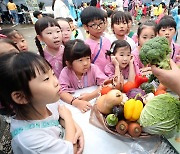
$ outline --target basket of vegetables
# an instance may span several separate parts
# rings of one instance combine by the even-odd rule
[[[167,134],[175,130],[179,131],[180,119],[180,101],[169,93],[157,93],[157,91],[151,84],[147,82],[147,79],[140,80],[141,76],[137,75],[135,79],[135,82],[133,86],[129,86],[128,83],[123,86],[123,92],[117,89],[113,88],[109,89],[107,93],[103,93],[96,101],[91,112],[90,122],[100,128],[117,136],[128,138],[147,138],[153,135],[162,135]],[[153,95],[156,94],[157,96]]]

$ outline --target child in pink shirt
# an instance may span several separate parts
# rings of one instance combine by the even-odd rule
[[[63,58],[63,66],[65,66],[62,71],[59,77],[59,82],[61,86],[61,93],[60,95],[62,100],[74,106],[75,106],[83,112],[84,112],[88,111],[91,107],[91,105],[88,101],[98,96],[100,88],[91,93],[87,93],[83,94],[77,98],[73,97],[72,94],[76,89],[80,89],[91,86],[98,85],[98,86],[102,84],[107,77],[100,70],[97,65],[91,64],[91,51],[88,45],[87,45],[82,41],[77,39],[75,40],[71,40],[66,43],[65,46]]]
[[[89,45],[91,50],[91,62],[98,66],[102,72],[104,72],[104,68],[106,64],[110,62],[110,59],[107,58],[105,54],[108,49],[109,51],[111,44],[111,42],[107,38],[103,36],[103,32],[104,32],[106,27],[105,24],[105,14],[102,10],[91,6],[84,9],[81,14],[81,20],[85,30],[90,34],[89,38],[84,42]]]
[[[36,38],[36,44],[38,48],[40,55],[46,59],[51,65],[53,70],[54,71],[57,78],[58,78],[63,67],[62,66],[62,58],[64,50],[64,47],[62,43],[62,35],[60,27],[56,20],[50,17],[44,17],[40,19],[35,23],[35,30],[37,35]],[[46,45],[47,46],[43,49],[41,45],[40,41],[44,42]]]
[[[106,53],[110,56],[111,56],[111,62],[105,66],[105,74],[109,77],[113,77],[117,76],[119,80],[118,82],[122,83],[123,86],[124,80],[124,79],[130,81],[134,81],[135,76],[135,72],[133,62],[133,57],[131,54],[131,47],[127,41],[123,40],[117,40],[112,43],[111,50]]]
[[[176,43],[173,42],[173,37],[176,33],[176,23],[172,17],[170,16],[166,16],[162,17],[162,18],[157,26],[157,32],[159,36],[162,36],[167,38],[169,42],[169,45],[172,51],[170,57],[175,63],[179,65],[180,63],[179,54],[180,56],[180,45]]]
[[[132,52],[133,57],[134,55],[134,65],[136,74],[140,74],[144,75],[151,74],[151,69],[150,67],[146,67],[142,64],[140,60],[139,55],[140,50],[144,43],[150,39],[155,37],[156,35],[156,23],[152,21],[146,21],[146,22],[142,24],[138,27],[137,34],[138,41],[138,45]]]

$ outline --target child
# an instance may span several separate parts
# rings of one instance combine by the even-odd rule
[[[10,39],[15,43],[19,50],[25,52],[23,51],[28,51],[28,44],[24,37],[18,30],[12,29],[2,29],[1,31],[0,29],[0,34],[2,34],[6,36],[7,36],[8,39]]]
[[[91,62],[98,66],[102,72],[104,72],[104,68],[106,64],[110,62],[110,59],[107,59],[105,55],[106,51],[110,49],[111,43],[107,38],[103,36],[103,32],[105,31],[105,14],[102,10],[91,6],[84,9],[81,14],[81,20],[85,30],[90,34],[89,38],[84,42],[89,45],[91,49]]]
[[[15,43],[11,40],[9,39],[0,39],[0,54],[3,53],[12,51],[16,51],[19,52],[19,50]]]
[[[177,44],[172,41],[174,34],[175,36],[176,30],[176,23],[170,16],[169,19],[166,15],[164,19],[164,17],[162,18],[157,26],[157,32],[159,36],[163,36],[167,38],[169,42],[169,45],[172,51],[170,56],[172,60],[176,63],[180,63],[179,58],[176,57],[179,55],[180,55],[180,45]]]
[[[77,40],[71,40],[66,43],[63,58],[63,66],[65,66],[62,71],[59,78],[59,82],[61,86],[61,93],[60,95],[62,100],[74,106],[75,106],[83,112],[84,112],[88,111],[91,107],[91,105],[88,101],[98,96],[99,94],[99,88],[93,92],[91,93],[82,94],[80,97],[76,98],[71,95],[76,89],[79,89],[95,85],[101,85],[103,82],[107,77],[99,70],[98,66],[91,64],[91,51],[88,45],[86,44],[81,40],[75,39]]]
[[[107,64],[105,67],[105,72],[108,77],[110,77],[117,76],[119,80],[122,78],[122,79],[130,81],[134,81],[135,73],[133,62],[133,59],[131,53],[131,48],[128,42],[124,40],[117,40],[113,42],[111,46],[111,50],[106,53],[110,56],[111,56],[111,63]],[[124,80],[120,81],[123,86],[123,81]]]
[[[43,17],[42,14],[43,13],[39,11],[35,11],[34,10],[33,15],[36,19],[39,19]]]
[[[114,13],[111,17],[111,27],[114,33],[115,34],[111,37],[110,41],[111,39],[112,42],[118,39],[119,40],[126,40],[130,45],[132,50],[134,49],[136,45],[135,46],[135,42],[132,39],[127,36],[126,36],[128,29],[128,18],[125,13],[121,11],[116,11],[118,12],[114,12]]]
[[[69,24],[67,19],[65,18],[60,17],[55,19],[57,20],[57,21],[61,29],[62,36],[62,40],[63,44],[64,44],[71,39],[72,32],[71,29],[70,24]]]
[[[36,38],[36,44],[38,48],[40,55],[46,59],[51,65],[56,76],[58,78],[61,71],[63,67],[62,64],[62,58],[64,50],[64,47],[62,43],[62,35],[60,27],[56,20],[50,17],[44,17],[40,19],[35,23],[35,30],[37,35]],[[43,49],[41,44],[40,41],[44,42],[46,45],[46,46],[43,51]]]
[[[131,38],[132,38],[132,37],[134,34],[133,30],[132,32],[131,30],[133,22],[133,20],[131,14],[129,12],[125,12],[126,15],[128,19],[128,23],[127,36]]]
[[[156,35],[156,26],[155,22],[148,20],[150,21],[147,21],[142,24],[138,27],[137,33],[138,41],[138,45],[132,52],[132,53],[134,57],[134,65],[136,74],[140,74],[145,75],[151,73],[151,68],[149,67],[144,67],[144,66],[141,62],[139,56],[139,54],[140,50],[144,43],[150,39],[155,37]]]
[[[84,37],[80,29],[78,29],[76,25],[74,23],[72,19],[73,18],[66,17],[68,18],[66,18],[70,25],[72,32],[72,37],[70,38],[75,39],[79,39],[84,40]]]
[[[9,111],[16,114],[11,118],[10,130],[12,135],[12,147],[14,153],[56,153],[57,151],[67,153],[73,153],[73,144],[74,144],[74,153],[76,150],[77,141],[73,143],[74,137],[80,128],[75,123],[69,110],[63,106],[59,105],[58,101],[60,97],[59,96],[60,87],[51,67],[47,61],[42,57],[34,53],[30,52],[24,52],[18,53],[14,52],[12,53],[6,53],[0,56],[0,74],[4,74],[0,78],[0,101],[7,107],[9,107]],[[79,137],[83,136],[81,134]]]

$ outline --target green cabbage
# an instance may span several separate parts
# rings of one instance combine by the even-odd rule
[[[143,131],[148,133],[151,134],[157,134],[161,135],[164,134],[164,135],[169,133],[176,129],[179,131],[180,119],[180,101],[178,100],[170,94],[166,93],[167,94],[162,94],[155,97],[148,102],[143,109],[140,116],[139,121],[140,125],[143,127]]]

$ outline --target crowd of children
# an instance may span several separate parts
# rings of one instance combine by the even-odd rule
[[[83,9],[80,16],[83,27],[87,34],[85,41],[78,29],[71,19],[61,18],[54,19],[50,17],[40,17],[35,24],[35,28],[36,36],[35,40],[39,54],[28,52],[28,45],[23,35],[18,31],[14,29],[1,29],[0,34],[0,94],[1,110],[5,111],[5,115],[14,115],[11,119],[11,124],[12,146],[14,153],[55,153],[60,150],[66,153],[82,153],[84,144],[83,134],[79,126],[75,123],[69,110],[65,107],[60,105],[58,101],[60,98],[65,102],[77,108],[83,113],[91,109],[92,105],[89,101],[99,96],[101,86],[106,79],[117,77],[117,81],[122,85],[127,81],[134,81],[135,75],[138,74],[147,75],[152,73],[150,66],[145,66],[140,62],[139,53],[144,43],[158,35],[168,39],[171,50],[171,58],[178,66],[180,59],[180,45],[173,41],[173,37],[176,33],[177,28],[175,20],[170,16],[167,15],[161,18],[157,25],[152,19],[140,24],[137,30],[137,35],[130,31],[133,21],[130,13],[119,11],[113,11],[108,15],[103,10],[91,6]],[[91,93],[84,93],[77,97],[72,97],[75,90],[84,88],[97,85],[97,89]],[[146,16],[147,11],[145,8],[137,14]],[[109,21],[112,32],[107,34],[108,22]],[[136,42],[131,38],[136,38]],[[107,17],[110,16],[110,21]]]

